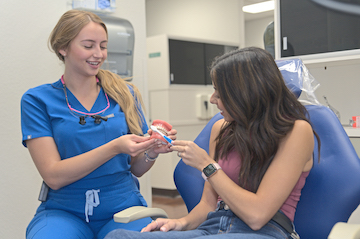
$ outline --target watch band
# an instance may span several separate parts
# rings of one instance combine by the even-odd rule
[[[210,164],[203,169],[202,176],[206,182],[208,179],[208,178],[215,174],[219,169],[221,169],[220,165],[217,163],[214,163]]]

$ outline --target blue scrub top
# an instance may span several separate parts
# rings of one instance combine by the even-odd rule
[[[129,133],[129,129],[126,122],[125,116],[121,108],[114,100],[109,97],[110,107],[100,116],[107,116],[113,114],[106,122],[102,120],[100,124],[96,124],[93,118],[87,116],[85,125],[79,124],[79,116],[70,111],[67,105],[62,83],[59,79],[58,81],[52,84],[45,84],[28,90],[23,96],[21,102],[21,122],[24,146],[26,146],[26,140],[46,136],[53,137],[57,146],[62,160],[68,158],[84,153],[100,146],[116,138]],[[126,154],[119,154],[85,177],[84,179],[92,179],[107,175],[130,171],[130,156]],[[77,110],[88,113],[94,113],[103,110],[107,105],[107,101],[102,87],[91,111],[87,111],[76,98],[69,89],[66,89],[69,103],[71,107]],[[143,124],[142,130],[144,134],[148,131],[148,127],[142,112]],[[133,92],[131,87],[129,91]]]

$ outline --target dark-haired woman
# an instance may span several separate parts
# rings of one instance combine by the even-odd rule
[[[201,202],[186,216],[179,219],[158,219],[142,229],[142,233],[123,230],[116,230],[107,235],[106,239],[125,238],[244,238],[298,238],[292,223],[303,186],[313,164],[314,132],[306,116],[306,109],[287,88],[280,72],[271,55],[265,50],[253,47],[241,49],[225,54],[214,61],[211,70],[214,92],[211,98],[211,103],[216,105],[224,118],[215,123],[211,132],[209,154],[190,141],[176,141],[171,148],[176,151],[185,163],[202,171],[205,181]],[[284,219],[279,222],[278,217]]]

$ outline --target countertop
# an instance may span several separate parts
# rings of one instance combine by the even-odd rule
[[[356,128],[348,126],[344,126],[344,128],[346,132],[349,137],[359,137],[360,139],[360,128]]]

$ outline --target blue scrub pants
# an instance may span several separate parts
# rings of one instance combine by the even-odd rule
[[[214,212],[210,212],[206,221],[197,228],[198,229],[187,231],[178,231],[162,232],[158,231],[154,232],[146,232],[142,233],[120,229],[110,232],[104,239],[169,239],[167,238],[176,239],[188,239],[193,238],[200,239],[204,238],[208,239],[212,238],[221,239],[221,238],[228,239],[267,239],[271,238],[278,239],[287,239],[291,236],[277,224],[273,221],[271,221],[258,231],[254,231],[249,227],[230,210],[221,209]]]
[[[27,239],[74,239],[103,239],[108,232],[117,229],[122,228],[139,231],[151,222],[151,218],[140,219],[130,223],[117,223],[113,221],[113,214],[132,206],[145,206],[146,202],[141,195],[130,173],[106,176],[101,178],[83,180],[80,182],[58,190],[50,190],[48,196],[47,201],[42,203],[39,207],[36,214],[30,223],[25,234]]]
[[[58,210],[46,210],[37,214],[33,221],[29,225],[27,231],[26,239],[47,239],[51,236],[51,239],[64,239],[68,238],[85,239],[102,239],[111,231],[117,229],[125,228],[128,230],[132,230],[139,231],[151,222],[151,218],[146,218],[124,224],[122,223],[117,223],[110,219],[104,226],[102,221],[98,226],[102,226],[96,236],[90,227],[85,221],[70,213],[64,211]]]

